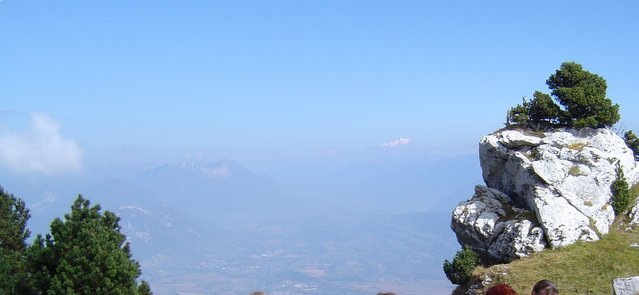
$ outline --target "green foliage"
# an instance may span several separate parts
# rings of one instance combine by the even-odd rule
[[[138,287],[138,290],[137,294],[140,295],[153,295],[153,294],[148,283],[146,281],[142,280]]]
[[[23,294],[27,292],[28,283],[27,274],[24,262],[24,258],[26,247],[25,240],[29,237],[30,232],[26,227],[26,223],[30,216],[29,211],[22,200],[7,193],[0,187],[0,294]]]
[[[605,79],[597,75],[584,70],[581,65],[574,62],[564,62],[561,66],[546,82],[552,92],[552,94],[561,105],[565,107],[567,116],[563,118],[565,124],[577,127],[609,127],[616,123],[620,118],[619,113],[619,106],[612,103],[610,99],[606,98],[606,93],[607,85]]]
[[[513,124],[522,125],[527,125],[530,120],[528,114],[528,103],[525,98],[522,98],[523,102],[510,109],[507,114],[507,125]]]
[[[624,133],[624,140],[627,146],[632,150],[636,160],[639,159],[639,139],[631,130]]]
[[[528,109],[529,116],[531,124],[535,124],[537,128],[542,127],[549,127],[557,123],[559,116],[561,112],[560,108],[552,99],[550,95],[537,91],[533,94],[533,98],[530,103]]]
[[[508,111],[507,124],[516,124],[535,129],[561,126],[578,127],[576,128],[589,127],[596,128],[613,126],[620,118],[618,104],[613,104],[610,99],[606,98],[606,92],[607,86],[606,82],[602,77],[584,70],[581,65],[573,62],[564,62],[558,70],[547,79],[546,84],[550,87],[552,96],[538,91],[534,93],[532,100],[516,106]]]
[[[480,264],[480,260],[478,255],[468,246],[464,246],[462,250],[458,251],[453,259],[452,263],[446,259],[443,264],[443,269],[447,277],[453,284],[462,285],[467,283],[471,279],[473,270]]]
[[[630,204],[631,198],[629,188],[619,161],[617,161],[616,168],[616,177],[612,184],[610,188],[612,193],[611,204],[616,215],[620,215],[626,212]]]
[[[107,211],[102,213],[99,205],[90,206],[90,202],[79,195],[71,207],[71,212],[65,215],[63,220],[56,218],[51,224],[51,234],[44,238],[38,235],[32,246],[28,249],[28,259],[34,281],[34,286],[38,294],[136,294],[140,292],[150,292],[148,285],[145,281],[138,287],[135,279],[140,275],[139,263],[131,259],[129,244],[125,242],[125,236],[120,232],[119,219],[114,213]]]
[[[550,95],[537,91],[533,95],[533,99],[527,102],[524,97],[522,104],[519,104],[509,110],[507,116],[507,124],[515,124],[526,127],[532,128],[536,130],[553,126],[559,122],[559,117],[562,111],[558,105],[554,103]]]

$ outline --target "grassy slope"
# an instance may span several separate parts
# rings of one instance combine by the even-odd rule
[[[494,282],[502,282],[510,284],[521,294],[530,294],[531,287],[539,280],[545,278],[556,282],[562,295],[569,294],[612,294],[612,282],[615,278],[639,275],[639,248],[632,248],[628,245],[639,242],[639,226],[631,227],[624,223],[616,223],[611,232],[599,241],[587,243],[580,242],[561,249],[547,250],[524,259],[518,260],[508,264],[496,265],[489,268],[478,268],[474,274],[481,277],[488,275],[494,278]]]

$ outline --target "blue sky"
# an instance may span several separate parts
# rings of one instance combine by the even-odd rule
[[[234,159],[257,167],[319,154],[353,157],[368,153],[378,154],[404,147],[406,153],[442,155],[474,153],[480,136],[503,126],[506,110],[537,90],[547,91],[544,81],[564,61],[573,60],[608,80],[608,96],[621,106],[621,127],[638,130],[636,88],[639,68],[638,5],[633,1],[533,1],[258,1],[53,1],[1,0],[0,7],[0,137],[3,168],[18,166],[29,160],[58,158],[50,165],[74,164],[59,170],[25,169],[37,173],[60,173],[78,170],[77,166],[113,160],[175,161],[193,158]],[[38,122],[45,125],[43,131],[33,126]]]

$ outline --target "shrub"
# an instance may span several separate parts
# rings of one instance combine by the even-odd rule
[[[624,214],[628,208],[630,204],[630,194],[627,182],[626,182],[624,174],[619,161],[617,161],[616,168],[616,177],[611,185],[611,189],[612,195],[611,204],[616,215]]]
[[[471,279],[473,270],[480,264],[480,260],[478,255],[468,246],[464,246],[462,250],[458,251],[453,259],[452,263],[446,259],[443,264],[443,269],[447,277],[453,284],[462,285],[467,283]]]
[[[507,120],[506,125],[515,124],[519,125],[526,126],[530,120],[528,114],[528,103],[524,96],[522,104],[517,105],[509,110],[507,114]]]

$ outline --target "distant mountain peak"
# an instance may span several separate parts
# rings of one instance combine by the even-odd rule
[[[220,161],[218,162],[201,162],[197,163],[189,162],[181,162],[174,165],[169,165],[184,171],[206,175],[213,178],[224,178],[232,176],[232,168],[239,165],[232,163],[228,161]]]
[[[175,173],[191,175],[203,176],[210,179],[221,180],[244,175],[249,175],[253,174],[236,162],[231,160],[221,160],[219,161],[210,161],[190,162],[186,161],[167,164],[162,165],[147,171],[147,174],[154,174],[156,175],[168,173]]]

